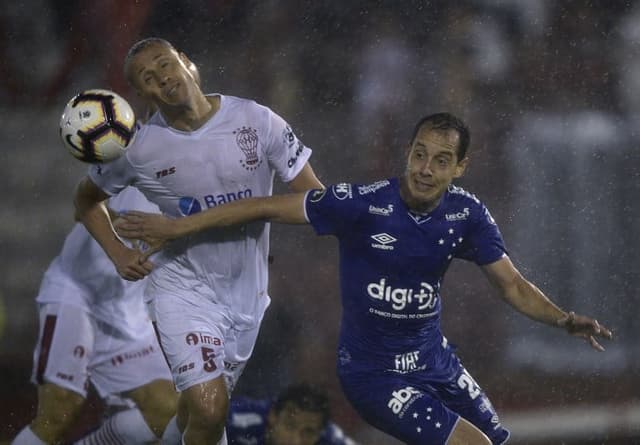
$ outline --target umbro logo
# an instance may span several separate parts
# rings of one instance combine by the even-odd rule
[[[391,235],[386,233],[381,233],[370,236],[376,242],[371,244],[371,246],[378,249],[387,250],[392,250],[395,248],[389,244],[391,244],[397,241],[397,239]]]

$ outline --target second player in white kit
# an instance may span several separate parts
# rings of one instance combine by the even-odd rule
[[[109,164],[92,167],[88,177],[79,186],[76,201],[81,218],[114,261],[124,278],[137,279],[147,274],[152,265],[139,261],[140,252],[122,250],[109,228],[105,215],[97,206],[98,202],[130,185],[135,186],[166,215],[177,218],[234,200],[271,194],[275,174],[295,192],[321,186],[308,163],[311,151],[299,141],[287,123],[270,109],[249,100],[218,94],[204,96],[188,70],[188,59],[165,41],[147,38],[130,49],[125,69],[133,86],[159,110],[139,131],[133,144],[121,158]],[[163,250],[154,261],[155,268],[149,279],[146,294],[176,386],[182,392],[178,415],[179,424],[185,428],[184,443],[220,438],[230,393],[252,352],[264,312],[269,305],[268,276],[269,223],[255,222],[241,227],[208,232],[177,242]]]
[[[59,442],[69,433],[81,411],[91,383],[107,405],[122,405],[123,409],[111,416],[81,443],[102,444],[118,442],[133,444],[155,441],[165,433],[165,439],[176,436],[175,425],[165,428],[175,412],[176,404],[175,392],[170,383],[171,375],[161,351],[143,302],[144,281],[126,282],[115,272],[113,264],[82,225],[77,223],[66,237],[61,251],[48,267],[42,280],[37,298],[39,317],[39,336],[34,353],[32,382],[38,386],[38,408],[36,416],[29,426],[24,427],[14,440],[12,445],[32,445]],[[109,201],[109,207],[116,213],[136,209],[158,212],[158,208],[146,200],[142,194],[134,188],[129,187]]]

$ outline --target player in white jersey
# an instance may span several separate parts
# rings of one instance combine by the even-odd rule
[[[160,439],[176,410],[177,396],[171,382],[171,375],[158,343],[143,300],[144,281],[132,282],[123,280],[116,272],[108,257],[83,226],[77,223],[67,237],[60,254],[53,260],[44,275],[37,299],[40,323],[38,340],[34,353],[32,380],[38,387],[38,411],[32,423],[21,431],[12,443],[16,445],[52,443],[60,443],[70,431],[83,408],[90,382],[106,402],[125,399],[127,408],[112,415],[82,443],[102,444],[119,443],[148,443]],[[109,202],[109,208],[116,212],[138,209],[157,213],[157,207],[148,202],[135,188],[129,188]],[[180,435],[172,424],[174,438]]]
[[[268,277],[269,223],[257,222],[223,231],[210,232],[179,241],[161,253],[153,264],[141,260],[143,253],[126,246],[113,236],[107,213],[101,209],[101,201],[130,185],[137,187],[168,216],[178,218],[228,202],[254,196],[271,196],[275,173],[295,192],[322,187],[308,163],[311,150],[299,141],[287,123],[271,110],[252,101],[220,94],[204,95],[192,73],[189,59],[165,40],[152,38],[137,43],[130,50],[125,61],[125,74],[140,96],[159,110],[138,132],[134,143],[119,160],[93,169],[78,187],[75,201],[79,217],[106,251],[123,277],[132,280],[143,278],[155,267],[146,290],[152,314],[180,396],[178,411],[178,424],[184,432],[183,439],[186,444],[215,443],[223,437],[229,395],[252,352],[264,312],[269,304]]]

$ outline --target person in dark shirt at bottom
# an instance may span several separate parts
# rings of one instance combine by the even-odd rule
[[[341,428],[330,420],[329,400],[325,392],[314,386],[306,383],[288,385],[275,399],[256,399],[245,397],[235,397],[231,399],[227,427],[227,437],[230,445],[355,445],[354,441],[345,436]]]

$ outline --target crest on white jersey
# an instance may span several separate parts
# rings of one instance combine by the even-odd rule
[[[258,136],[256,130],[250,127],[243,127],[236,129],[233,133],[236,137],[236,142],[244,156],[244,159],[241,159],[240,162],[244,168],[250,171],[256,170],[261,165],[262,161],[258,155]]]

